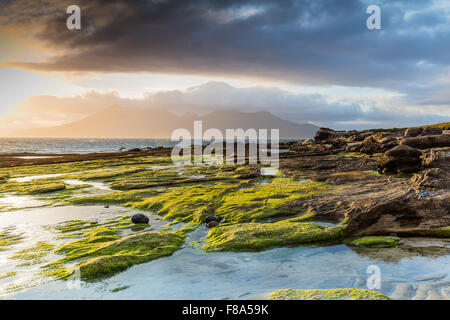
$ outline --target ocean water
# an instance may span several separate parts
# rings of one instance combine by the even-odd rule
[[[98,152],[117,152],[121,150],[129,150],[135,148],[160,147],[173,147],[180,142],[167,139],[81,139],[57,138],[0,138],[0,154],[5,153],[36,153],[49,154],[78,153],[78,154]],[[294,139],[283,139],[279,142],[291,141]],[[203,141],[203,144],[208,144],[208,141]]]
[[[171,142],[170,139],[68,139],[62,138],[58,139],[52,138],[0,138],[0,153],[81,153],[104,152],[116,152],[123,148],[127,150],[135,148],[156,147],[162,146],[165,147],[173,146],[177,144],[177,142]]]

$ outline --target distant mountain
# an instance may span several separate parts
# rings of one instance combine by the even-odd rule
[[[280,138],[311,138],[319,128],[311,124],[297,124],[277,117],[268,112],[245,113],[237,111],[215,111],[202,116],[191,114],[179,116],[163,109],[148,109],[112,106],[78,121],[53,127],[24,130],[15,133],[14,136],[21,137],[71,138],[169,138],[174,130],[180,128],[187,128],[193,135],[193,120],[203,120],[203,131],[209,128],[216,128],[225,133],[225,129],[236,129],[241,128],[246,130],[250,128],[259,129],[280,129]]]

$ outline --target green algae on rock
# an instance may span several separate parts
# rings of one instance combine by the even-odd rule
[[[30,181],[22,182],[12,181],[10,180],[0,185],[0,193],[15,193],[19,195],[31,195],[51,193],[67,189],[65,184],[54,179],[37,179]]]
[[[92,235],[63,245],[56,250],[56,253],[67,255],[63,258],[44,267],[48,269],[47,275],[52,275],[57,277],[66,278],[73,273],[73,269],[70,273],[67,268],[63,266],[64,263],[84,258],[88,259],[77,262],[74,267],[79,269],[82,280],[96,280],[111,276],[128,268],[133,265],[142,263],[170,255],[180,248],[184,241],[184,237],[177,233],[162,232],[143,232],[121,238],[117,236],[104,236]]]
[[[52,193],[57,191],[61,191],[66,189],[66,185],[63,183],[50,183],[48,184],[47,184],[35,186],[29,189],[26,193],[31,194],[37,194]]]
[[[314,223],[304,222],[290,222],[289,219],[275,223],[257,223],[225,224],[211,229],[207,237],[208,241],[202,248],[207,251],[250,251],[261,250],[273,247],[279,247],[306,244],[316,243],[341,239],[344,235],[340,227],[325,227]]]
[[[446,227],[445,227],[437,229],[434,231],[434,235],[438,236],[439,237],[450,237],[450,226]]]
[[[132,174],[148,170],[146,167],[140,166],[135,166],[137,167],[119,169],[95,171],[89,172],[84,172],[76,174],[71,174],[64,177],[70,179],[76,179],[84,181],[89,180],[104,180]]]
[[[21,234],[15,234],[12,232],[13,228],[11,227],[7,227],[9,228],[4,228],[0,233],[0,251],[4,250],[9,249],[9,247],[20,242],[22,242],[23,238]]]
[[[14,276],[19,272],[15,271],[10,271],[12,272],[8,272],[6,273],[0,274],[0,279],[2,279],[12,277]]]
[[[343,289],[319,289],[307,290],[285,289],[278,290],[272,293],[269,300],[391,300],[389,297],[378,292],[362,289],[348,288]]]
[[[145,210],[153,211],[165,219],[175,219],[181,221],[187,220],[195,224],[200,224],[209,215],[213,215],[215,209],[221,205],[222,198],[225,193],[229,192],[238,186],[238,184],[215,184],[217,185],[197,186],[188,186],[171,189],[157,196],[146,199],[144,201],[126,204],[134,208]]]
[[[301,198],[329,190],[332,187],[323,183],[310,181],[301,182],[286,178],[275,178],[269,183],[252,186],[225,194],[222,200],[224,204],[216,209],[216,215],[226,219],[229,222],[251,222],[264,220],[270,218],[286,216],[292,216],[299,213],[303,210],[295,206],[291,206],[290,202]]]
[[[21,250],[14,254],[10,259],[22,261],[18,266],[25,266],[37,264],[44,262],[42,258],[51,252],[54,247],[54,245],[43,242],[39,242],[33,247]]]
[[[395,237],[394,237],[372,236],[374,237],[366,237],[358,239],[348,242],[349,245],[371,248],[389,248],[397,246],[401,244],[400,242],[400,238],[396,237]]]
[[[67,200],[65,204],[81,205],[94,204],[124,204],[130,202],[138,202],[142,201],[147,198],[157,195],[165,191],[161,189],[145,189],[143,190],[136,190],[113,192],[105,194],[89,196],[78,197]]]

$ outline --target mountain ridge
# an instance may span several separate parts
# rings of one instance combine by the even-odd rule
[[[193,120],[199,120],[203,122],[203,131],[210,128],[217,128],[225,133],[225,129],[242,129],[246,130],[250,128],[259,129],[280,129],[280,138],[312,138],[319,127],[308,123],[300,124],[279,118],[266,111],[261,111],[250,113],[246,113],[235,110],[216,110],[204,115],[189,113],[180,116],[164,109],[128,107],[114,105],[101,110],[80,120],[52,127],[22,130],[14,133],[15,137],[69,138],[169,138],[174,130],[180,128],[185,128],[193,134]]]

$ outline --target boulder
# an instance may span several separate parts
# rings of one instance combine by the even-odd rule
[[[405,137],[416,137],[420,135],[422,133],[423,129],[424,128],[409,128],[405,131],[404,136]]]
[[[147,224],[149,222],[149,218],[146,216],[142,214],[136,214],[131,217],[131,221],[136,224]]]
[[[420,149],[438,148],[445,147],[450,147],[450,135],[431,135],[427,136],[422,136],[411,138],[405,138],[400,141],[400,145],[405,145]]]
[[[373,135],[368,137],[361,143],[346,149],[352,151],[370,154],[382,153],[396,146],[397,146],[397,140],[393,137],[386,137],[382,138],[381,136],[375,136]]]
[[[417,158],[421,156],[422,152],[421,151],[406,145],[401,145],[396,147],[385,152],[385,156],[388,157],[412,157]]]
[[[400,145],[389,150],[385,152],[382,158],[377,161],[377,168],[378,172],[385,174],[394,173],[394,174],[401,173],[411,173],[419,171],[421,167],[422,163],[421,157],[422,153],[421,151],[404,145]]]
[[[317,132],[314,138],[315,141],[317,142],[330,141],[335,140],[338,138],[339,138],[344,135],[345,132],[340,132],[327,128],[320,128]]]
[[[427,127],[423,129],[420,135],[422,136],[435,135],[441,135],[443,134],[443,130],[441,128],[433,127]]]

